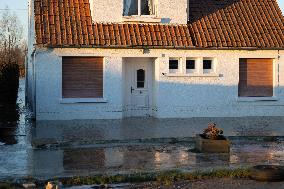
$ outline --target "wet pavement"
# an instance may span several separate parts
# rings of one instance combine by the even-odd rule
[[[88,142],[92,143],[100,141],[104,141],[117,140],[121,141],[126,140],[152,139],[169,138],[185,138],[192,137],[202,132],[209,122],[216,122],[219,128],[223,128],[225,136],[284,136],[284,129],[283,125],[284,121],[284,117],[245,117],[241,118],[202,118],[180,119],[157,119],[153,118],[143,119],[135,118],[131,119],[113,120],[82,120],[60,121],[37,121],[34,138],[53,138],[60,142]]]
[[[2,121],[0,131],[0,180],[11,178],[33,177],[41,179],[48,179],[56,177],[82,176],[93,174],[118,174],[157,171],[175,169],[190,171],[203,169],[244,167],[259,164],[273,164],[284,165],[284,135],[282,125],[284,119],[279,117],[273,118],[216,118],[174,119],[163,120],[151,119],[142,119],[83,121],[44,121],[33,123],[30,118],[30,112],[25,108],[24,95],[24,81],[20,80],[20,85],[17,111],[19,115],[17,120],[7,123]],[[230,154],[207,154],[194,152],[194,143],[193,136],[201,131],[211,121],[216,121],[232,142]],[[48,145],[42,145],[37,148],[33,148],[31,143],[35,144],[35,141],[46,141]]]

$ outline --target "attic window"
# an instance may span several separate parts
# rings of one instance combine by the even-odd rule
[[[155,11],[155,5],[154,1],[156,0],[124,0],[124,3],[123,16],[132,16],[137,15],[135,16],[148,15],[154,15]]]

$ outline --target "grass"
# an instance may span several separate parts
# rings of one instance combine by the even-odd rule
[[[204,171],[186,172],[177,170],[146,173],[125,174],[121,175],[103,175],[85,176],[79,177],[81,176],[66,178],[56,178],[51,180],[61,182],[65,186],[69,186],[92,185],[96,184],[99,185],[111,184],[128,183],[156,182],[157,184],[164,185],[170,185],[178,181],[190,181],[207,179],[220,178],[249,178],[250,173],[248,168],[240,168],[236,169],[219,169],[208,171]],[[40,186],[44,187],[47,183],[49,181],[37,180],[33,178],[27,178],[22,180],[21,179],[21,183],[29,183],[27,182],[35,183],[39,188]],[[0,183],[0,189],[13,189],[17,186],[20,186],[19,183],[15,184],[16,183]]]
[[[249,169],[245,168],[233,169],[235,170],[227,169],[221,169],[209,171],[185,172],[180,171],[176,170],[172,171],[166,171],[154,173],[142,173],[138,174],[120,175],[114,175],[110,176],[106,175],[102,175],[83,177],[78,177],[58,179],[60,181],[65,185],[71,186],[72,185],[82,185],[105,184],[129,183],[153,182],[157,182],[162,184],[169,185],[176,181],[182,181],[186,180],[189,181],[205,179],[218,178],[249,178]]]

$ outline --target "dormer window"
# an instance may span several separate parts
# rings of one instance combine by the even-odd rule
[[[124,0],[123,16],[133,16],[150,15],[154,15],[155,13],[155,0]]]

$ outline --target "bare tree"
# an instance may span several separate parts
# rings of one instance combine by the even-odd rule
[[[16,14],[11,12],[8,7],[7,7],[5,11],[0,16],[0,60],[1,58],[0,64],[0,68],[8,64],[17,64],[21,67],[23,68],[24,63],[24,59],[26,52],[26,43],[23,39],[22,34],[23,28]]]

